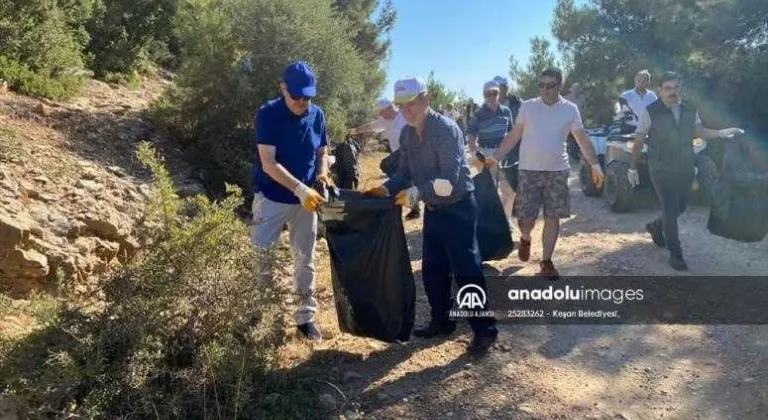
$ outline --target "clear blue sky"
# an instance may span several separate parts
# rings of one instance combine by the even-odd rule
[[[415,75],[426,78],[431,70],[449,89],[457,91],[463,90],[477,102],[482,102],[482,84],[497,75],[508,76],[509,56],[514,55],[523,67],[527,64],[530,47],[529,39],[534,36],[544,36],[553,43],[553,51],[559,56],[550,28],[556,0],[393,0],[394,5],[398,13],[397,21],[391,34],[392,48],[387,68],[388,83],[382,95],[391,99],[393,92],[393,84],[400,77]]]

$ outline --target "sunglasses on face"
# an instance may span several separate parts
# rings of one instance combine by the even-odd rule
[[[538,86],[539,86],[540,89],[553,89],[559,85],[559,83],[557,82],[539,82]]]
[[[303,101],[308,102],[312,100],[312,98],[307,96],[297,95],[289,94],[290,98],[294,101]]]
[[[498,96],[499,94],[499,92],[497,91],[489,91],[484,93],[484,97],[489,97],[487,98]]]

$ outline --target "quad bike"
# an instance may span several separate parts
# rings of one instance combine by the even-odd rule
[[[603,128],[591,129],[586,129],[592,143],[599,162],[604,172],[606,168],[606,155],[607,147],[609,142],[620,142],[631,141],[633,137],[632,133],[635,129],[638,118],[627,104],[623,98],[619,98],[619,104],[621,105],[620,112],[614,117],[614,121]],[[603,191],[603,187],[598,188],[593,182],[591,176],[591,170],[590,166],[583,157],[579,156],[580,163],[579,174],[582,192],[589,197],[598,197],[602,195]],[[575,139],[569,138],[569,154],[573,157],[572,149],[578,150]],[[635,125],[629,124],[634,121]]]
[[[640,197],[649,192],[653,194],[653,187],[648,169],[647,150],[647,145],[644,145],[641,161],[637,169],[640,179],[640,184],[634,188],[629,185],[628,175],[632,153],[632,135],[625,135],[625,139],[612,139],[607,142],[605,158],[605,171],[604,194],[605,199],[611,209],[616,212],[629,212],[634,209]],[[713,159],[707,152],[707,142],[696,137],[692,143],[695,155],[695,169],[696,175],[692,188],[694,193],[692,198],[695,202],[710,203],[709,195],[713,192],[719,176],[719,170]]]
[[[630,186],[627,176],[632,154],[632,145],[635,135],[633,134],[638,118],[627,105],[625,99],[619,98],[620,110],[614,121],[602,130],[588,130],[599,161],[605,174],[605,181],[601,189],[594,184],[591,178],[591,167],[582,157],[579,174],[582,191],[586,196],[593,197],[604,195],[611,209],[616,212],[630,212],[642,196],[649,192],[653,195],[653,188],[648,170],[647,159],[647,145],[644,145],[642,158],[638,169],[640,184],[634,188]],[[695,154],[695,163],[696,177],[692,187],[694,191],[692,201],[707,204],[711,201],[709,195],[713,190],[719,175],[719,171],[707,142],[698,138],[693,140],[692,146]]]

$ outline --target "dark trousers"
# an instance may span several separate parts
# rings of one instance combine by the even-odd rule
[[[690,173],[677,173],[657,171],[651,171],[651,179],[655,190],[662,208],[662,215],[652,223],[654,223],[662,227],[668,248],[672,254],[681,255],[682,252],[679,238],[678,221],[678,217],[685,212],[690,194],[694,177],[694,172],[692,167]]]
[[[452,279],[456,280],[458,288],[470,283],[478,286],[487,292],[476,236],[478,208],[472,193],[468,198],[453,204],[435,209],[427,207],[424,215],[422,273],[425,289],[431,309],[432,321],[441,324],[449,323],[449,312],[453,305]],[[475,335],[496,335],[495,319],[490,318],[468,318]],[[483,310],[489,306],[487,301]]]

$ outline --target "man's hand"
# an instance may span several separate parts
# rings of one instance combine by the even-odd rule
[[[633,188],[637,187],[640,183],[639,172],[635,169],[629,169],[627,177],[628,177],[628,181],[631,187]]]
[[[333,185],[333,181],[330,176],[327,173],[317,174],[317,181],[323,184],[327,187]]]
[[[482,172],[485,169],[491,169],[495,167],[498,163],[498,161],[492,157],[486,157],[485,161],[480,160],[473,156],[471,164],[478,172]]]
[[[381,185],[364,191],[364,195],[366,195],[381,198],[387,197],[389,196],[389,192],[385,186]]]
[[[599,163],[591,165],[591,177],[593,182],[598,189],[602,187],[605,177]]]
[[[718,131],[718,137],[723,138],[730,138],[743,135],[746,132],[742,129],[738,128],[726,128],[728,129],[723,129]]]
[[[407,189],[401,191],[396,195],[395,204],[401,206],[409,208],[413,207],[417,203],[419,196],[418,188],[414,186]]]
[[[311,213],[315,212],[319,207],[325,200],[318,192],[300,182],[296,187],[293,192],[295,196],[299,199],[303,208],[307,211]]]

